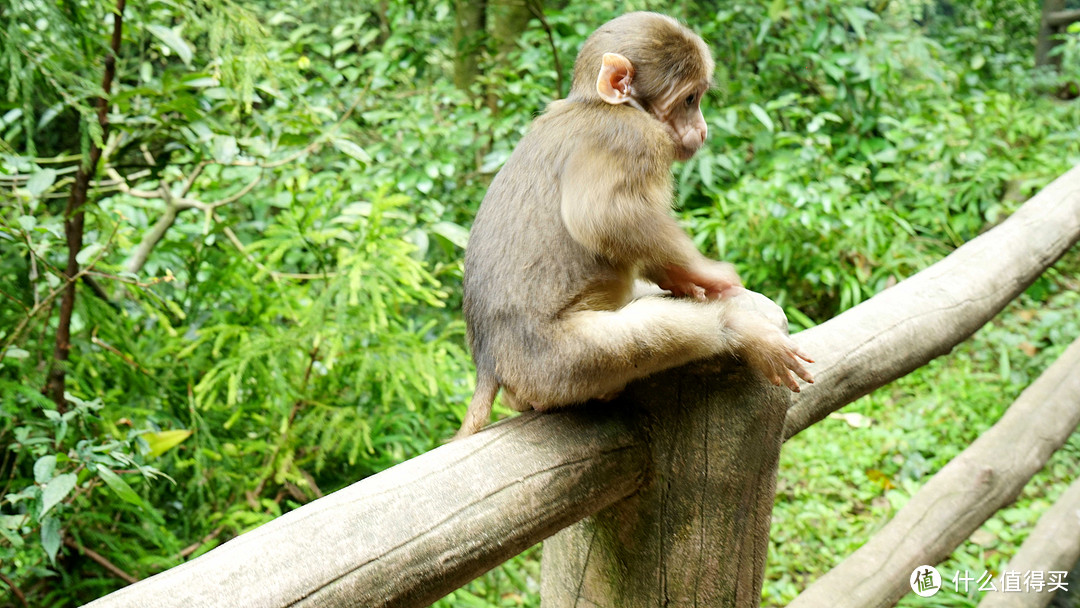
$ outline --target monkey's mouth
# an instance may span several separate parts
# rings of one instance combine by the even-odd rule
[[[676,160],[681,161],[686,161],[693,157],[699,148],[688,148],[684,146],[676,146],[675,155]]]

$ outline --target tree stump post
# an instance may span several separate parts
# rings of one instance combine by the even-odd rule
[[[614,608],[660,606],[758,607],[760,601],[783,425],[790,398],[788,390],[770,385],[758,374],[731,362],[719,373],[702,365],[680,368],[631,385],[619,399],[621,407],[636,408],[639,423],[648,425],[651,461],[645,484],[638,493],[565,529],[544,542],[541,591],[543,608],[594,607]]]

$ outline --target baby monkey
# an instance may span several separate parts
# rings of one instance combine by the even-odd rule
[[[588,38],[575,61],[571,93],[566,100],[554,102],[532,126],[492,182],[476,216],[465,257],[463,310],[472,354],[477,368],[477,386],[458,437],[475,433],[489,422],[492,404],[500,387],[509,406],[518,411],[543,410],[614,396],[630,381],[685,363],[725,353],[735,354],[775,383],[799,391],[796,377],[813,382],[800,360],[812,360],[761,313],[736,305],[732,296],[743,288],[732,266],[704,258],[672,217],[672,161],[689,159],[702,146],[708,130],[699,105],[711,83],[714,64],[705,41],[673,19],[656,13],[634,12],[607,22]],[[672,294],[632,298],[633,285],[641,278]]]

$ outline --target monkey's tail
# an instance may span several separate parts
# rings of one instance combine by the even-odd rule
[[[489,423],[493,404],[500,386],[494,376],[483,372],[479,372],[475,391],[467,410],[462,426],[454,438],[456,440],[466,437],[479,431]]]

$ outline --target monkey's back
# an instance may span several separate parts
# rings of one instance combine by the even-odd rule
[[[572,238],[565,225],[560,212],[563,193],[567,163],[584,146],[601,146],[626,159],[625,166],[597,168],[609,171],[633,172],[639,164],[668,163],[669,158],[651,158],[670,154],[669,138],[660,123],[637,109],[588,101],[562,101],[552,104],[546,113],[535,121],[492,182],[475,218],[465,258],[463,308],[472,354],[481,373],[496,373],[496,361],[501,375],[509,360],[545,355],[553,346],[551,332],[561,314],[580,308],[617,308],[626,303],[635,269],[620,267],[592,253]],[[581,301],[588,294],[612,293],[611,302]]]

